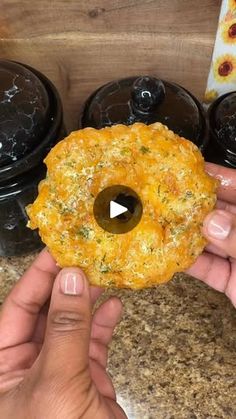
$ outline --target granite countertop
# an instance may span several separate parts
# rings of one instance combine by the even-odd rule
[[[124,313],[123,318],[116,331],[110,351],[109,370],[114,382],[120,403],[125,410],[129,419],[191,419],[236,418],[236,312],[224,295],[217,293],[193,278],[180,275],[171,282],[151,290],[146,290],[137,292],[112,290],[104,294],[115,294],[121,297],[124,305]],[[33,255],[27,257],[0,259],[0,302],[34,257]]]

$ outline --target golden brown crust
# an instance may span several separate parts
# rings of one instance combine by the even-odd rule
[[[202,155],[194,144],[176,135],[160,123],[149,125],[137,123],[131,126],[118,125],[100,130],[89,128],[73,132],[64,140],[58,143],[50,152],[45,160],[48,169],[47,178],[40,183],[38,196],[34,203],[27,208],[31,228],[39,228],[40,235],[61,267],[70,266],[81,266],[88,276],[91,284],[102,286],[112,286],[139,289],[168,281],[177,272],[182,271],[189,267],[203,250],[206,242],[201,233],[201,226],[204,218],[215,206],[217,182],[204,171],[204,161]],[[97,224],[93,215],[94,199],[102,189],[116,184],[128,186],[138,194],[143,204],[143,215],[139,224],[131,231],[125,234],[114,235],[104,231]]]

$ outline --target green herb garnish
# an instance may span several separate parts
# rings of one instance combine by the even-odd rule
[[[192,191],[187,191],[185,195],[185,196],[189,198],[192,197],[193,197],[193,195]]]
[[[140,151],[144,154],[146,154],[150,152],[150,149],[148,147],[142,146],[141,145]]]
[[[111,268],[110,270],[109,266],[105,265],[102,265],[100,268],[100,272],[102,273],[106,273],[110,272]]]
[[[120,153],[121,155],[125,155],[130,153],[130,149],[126,147],[122,148],[122,149]]]
[[[84,226],[82,226],[78,231],[78,235],[82,237],[87,240],[90,238],[90,234],[92,230],[91,228]]]

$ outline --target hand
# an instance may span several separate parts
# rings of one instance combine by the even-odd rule
[[[121,316],[122,307],[119,299],[111,298],[99,307],[92,318],[91,313],[91,306],[102,292],[99,288],[89,287],[87,281],[81,270],[74,268],[59,270],[49,253],[45,249],[15,286],[4,303],[0,315],[0,405],[1,417],[5,419],[32,419],[76,419],[80,418],[89,419],[123,419],[127,417],[116,402],[114,389],[111,381],[106,372],[108,346],[111,340],[114,329]]]
[[[225,293],[236,308],[236,169],[230,169],[215,164],[207,163],[206,169],[209,174],[220,180],[220,186],[218,190],[218,197],[216,209],[206,217],[203,227],[203,233],[210,243],[206,248],[204,253],[198,258],[196,262],[187,272],[191,275],[203,281],[210,286],[217,290]]]

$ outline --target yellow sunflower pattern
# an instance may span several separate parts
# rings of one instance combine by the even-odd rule
[[[228,0],[228,7],[230,11],[231,9],[231,11],[236,9],[236,0]]]
[[[221,25],[221,36],[224,43],[229,44],[235,44],[236,46],[236,8],[235,11],[234,18],[228,19],[222,22]]]
[[[235,56],[231,54],[225,54],[216,58],[213,64],[213,72],[215,80],[220,83],[227,83],[232,81],[236,81],[236,54]]]
[[[214,89],[206,91],[205,96],[205,103],[207,104],[212,102],[218,98],[218,92],[215,90]]]
[[[216,39],[210,72],[209,74],[207,87],[205,95],[205,102],[209,103],[216,99],[218,96],[231,91],[236,91],[236,0],[223,0],[222,3],[217,34]]]

